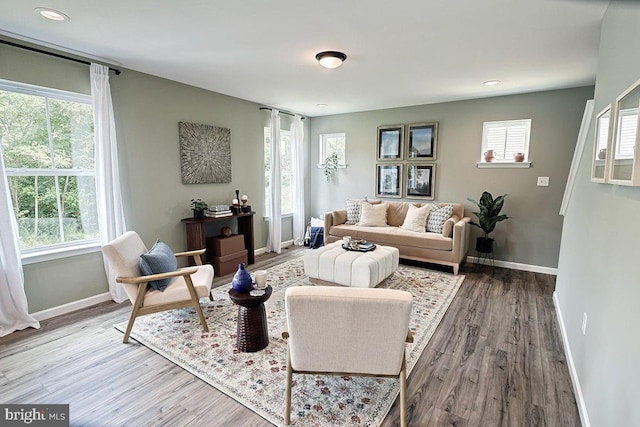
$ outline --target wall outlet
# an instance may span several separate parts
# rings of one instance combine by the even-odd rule
[[[537,186],[549,186],[549,177],[538,177],[537,180]]]
[[[585,335],[586,335],[587,321],[588,317],[586,312],[583,313],[582,328],[581,326],[582,334]]]

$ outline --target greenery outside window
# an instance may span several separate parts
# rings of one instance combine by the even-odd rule
[[[290,139],[290,131],[280,130],[281,139],[280,143],[281,169],[281,211],[282,215],[288,215],[293,214],[293,194],[292,190],[293,174],[292,166],[293,162],[293,151]],[[269,127],[264,127],[264,161],[265,169],[264,173],[265,183],[265,218],[270,211],[270,200],[269,193],[271,142],[270,137],[271,132]]]
[[[90,96],[0,80],[0,137],[11,198],[19,229],[20,245],[23,258],[43,253],[60,252],[78,248],[99,245],[99,233],[96,204],[93,116]]]

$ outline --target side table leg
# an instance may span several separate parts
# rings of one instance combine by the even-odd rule
[[[238,311],[237,332],[237,347],[239,351],[246,352],[254,352],[262,350],[269,344],[267,322],[266,311],[263,303],[256,307],[248,307],[240,306]]]

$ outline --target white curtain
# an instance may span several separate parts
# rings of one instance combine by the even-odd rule
[[[105,66],[92,63],[90,67],[91,85],[94,119],[95,158],[96,162],[96,193],[98,213],[98,218],[101,241],[103,245],[125,232],[126,228],[120,188],[115,123],[109,81],[109,69]],[[105,258],[104,263],[110,291],[113,300],[119,303],[126,300],[127,296],[121,285],[115,282],[115,276]]]
[[[0,144],[0,337],[28,327],[39,328],[39,322],[28,313],[28,304],[24,288],[24,278],[21,260],[17,222],[14,213],[5,170],[1,142]]]
[[[305,202],[304,193],[304,155],[303,151],[304,129],[301,116],[295,115],[291,127],[290,136],[290,140],[292,148],[292,168],[293,178],[292,182],[293,206],[293,237],[295,245],[303,245],[306,228],[304,202]]]
[[[269,217],[269,232],[266,251],[270,252],[281,253],[281,175],[280,152],[281,139],[279,111],[272,108],[270,122],[270,138],[271,144],[270,157],[269,204],[270,208]]]

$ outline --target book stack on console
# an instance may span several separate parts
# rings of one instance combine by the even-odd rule
[[[232,212],[231,211],[227,205],[216,205],[214,206],[210,206],[206,212],[205,211],[205,215],[206,217],[217,218],[221,218],[225,217],[232,216]]]

